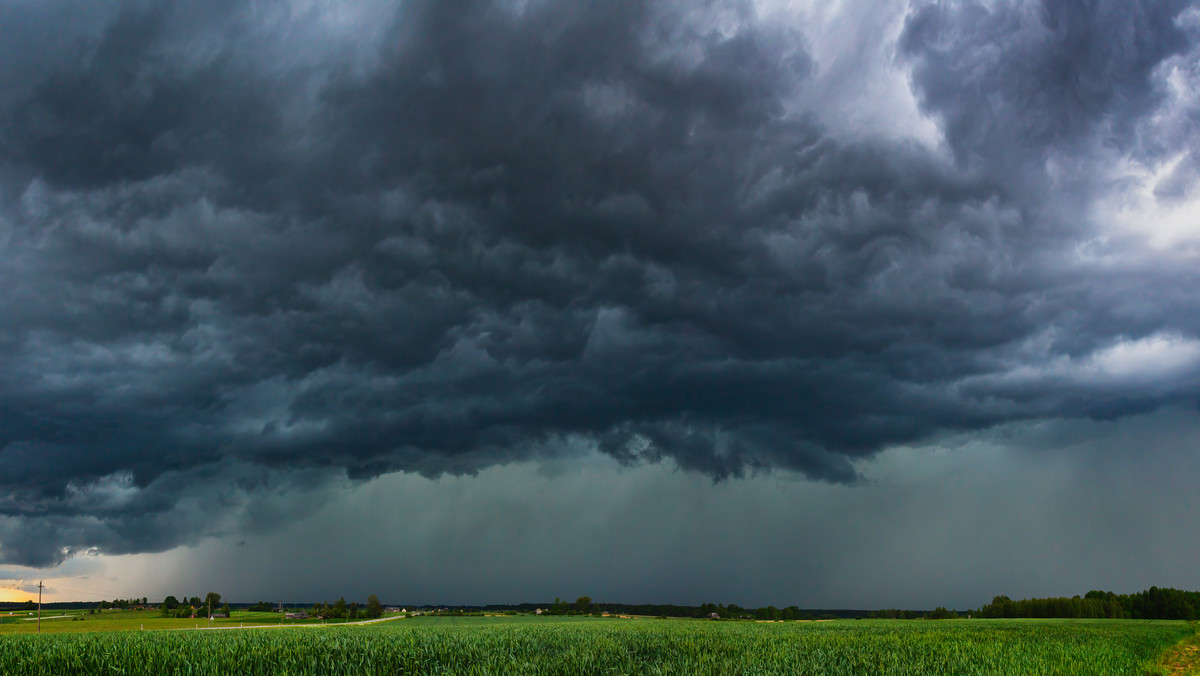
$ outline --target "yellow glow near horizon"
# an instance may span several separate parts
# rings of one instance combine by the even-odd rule
[[[14,602],[21,603],[28,600],[32,600],[36,602],[36,595],[31,596],[28,592],[0,587],[0,602],[5,603],[12,603]],[[43,602],[45,601],[44,597]]]

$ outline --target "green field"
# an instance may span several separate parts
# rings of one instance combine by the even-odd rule
[[[90,614],[85,610],[68,610],[42,614],[41,633],[66,633],[128,631],[171,629],[191,629],[199,627],[234,627],[266,624],[279,626],[282,616],[277,613],[235,611],[230,618],[216,618],[210,622],[206,619],[187,619],[165,618],[155,611],[106,610],[98,614]],[[29,634],[37,632],[37,622],[23,610],[10,615],[5,610],[0,616],[0,636],[7,634]],[[308,624],[321,624],[320,620],[285,620],[287,625]]]
[[[466,674],[806,674],[831,676],[871,674],[920,675],[1000,675],[1144,676],[1163,652],[1196,632],[1188,623],[1161,621],[843,621],[823,623],[767,623],[599,619],[491,618],[426,617],[366,626],[215,631],[160,631],[0,636],[0,674],[396,674],[443,673]]]

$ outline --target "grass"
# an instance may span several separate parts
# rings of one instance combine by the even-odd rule
[[[522,674],[772,674],[936,676],[944,674],[975,676],[1009,675],[1142,676],[1159,668],[1161,653],[1196,631],[1184,622],[1087,621],[845,621],[822,623],[760,623],[522,617],[424,617],[383,624],[302,630],[140,632],[0,637],[0,673],[55,674],[123,673],[128,674],[386,674],[405,673]]]
[[[607,623],[610,619],[591,616],[567,616],[507,615],[483,616],[424,615],[405,619],[403,624],[408,627],[443,627],[476,626],[537,625],[558,624],[597,623]]]
[[[1200,634],[1195,634],[1165,651],[1147,672],[1151,674],[1167,676],[1200,676]],[[1192,623],[1194,630],[1197,624]]]
[[[265,612],[234,611],[229,618],[217,618],[211,621],[203,618],[191,619],[163,618],[158,611],[107,610],[94,614],[88,614],[87,610],[69,610],[50,613],[44,612],[40,630],[43,634],[153,630],[232,627],[256,625],[280,625],[281,614]],[[6,610],[0,617],[0,636],[8,634],[37,634],[37,623],[25,611],[15,612],[10,616]],[[310,624],[321,624],[320,620],[283,620],[287,625]],[[69,615],[65,618],[46,619],[57,615]]]

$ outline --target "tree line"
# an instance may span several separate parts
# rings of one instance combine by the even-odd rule
[[[98,610],[118,609],[125,610],[148,605],[148,600],[145,596],[141,598],[115,599],[112,601],[102,600],[93,606],[93,609]]]
[[[221,603],[221,594],[214,592],[209,592],[204,599],[195,596],[181,600],[173,595],[168,595],[160,606],[160,612],[163,617],[188,618],[199,616],[207,617],[210,612],[215,616],[229,617],[231,612],[229,605]]]
[[[230,617],[231,609],[227,603],[223,604],[219,593],[210,592],[202,599],[196,596],[180,599],[172,595],[166,597],[160,607],[161,614],[165,617],[188,618],[196,616],[206,616],[210,608],[215,616]],[[307,612],[311,617],[322,619],[377,619],[383,615],[383,607],[375,594],[370,594],[364,607],[355,602],[347,603],[344,598],[339,598],[333,605],[326,602],[315,603]],[[273,612],[279,609],[277,605],[267,601],[259,601],[246,609],[257,612]]]
[[[707,603],[699,605],[594,603],[588,596],[580,597],[573,604],[557,598],[554,604],[546,608],[532,604],[486,606],[488,610],[511,609],[527,613],[539,608],[543,614],[560,615],[598,614],[602,613],[689,618],[706,618],[716,616],[722,619],[803,620],[867,617],[873,619],[926,619],[930,620],[966,618],[1090,618],[1192,620],[1200,619],[1200,591],[1187,591],[1170,588],[1152,587],[1145,591],[1129,594],[1116,594],[1110,591],[1090,591],[1083,596],[1023,599],[1015,601],[1006,596],[995,596],[991,602],[977,610],[959,611],[938,607],[933,610],[882,609],[874,611],[836,610],[802,610],[796,606],[744,608],[735,604],[719,604]]]
[[[540,610],[543,615],[597,615],[605,613],[644,616],[708,619],[714,615],[722,619],[797,620],[832,619],[864,615],[866,611],[803,611],[795,605],[782,608],[768,606],[757,608],[745,608],[735,604],[722,604],[706,603],[696,606],[669,604],[634,604],[593,602],[588,596],[582,596],[572,603],[557,597],[554,604],[546,606],[539,604],[525,603],[512,605],[504,604],[493,604],[481,607],[489,611],[514,611],[528,613]]]
[[[308,612],[310,616],[322,619],[344,619],[348,621],[359,619],[377,619],[382,617],[384,609],[375,594],[370,594],[364,607],[360,607],[357,602],[346,603],[345,598],[341,597],[332,605],[327,602],[315,603]]]
[[[960,612],[939,607],[932,611],[893,609],[871,611],[853,610],[802,610],[796,606],[745,608],[738,605],[705,603],[700,605],[598,603],[583,595],[573,603],[556,599],[554,604],[494,604],[470,607],[491,611],[541,612],[548,615],[617,614],[669,617],[774,620],[808,620],[864,617],[886,619],[950,619],[964,616],[984,618],[1094,618],[1192,620],[1200,619],[1200,591],[1187,591],[1170,588],[1153,587],[1130,595],[1093,590],[1082,596],[1038,598],[1014,600],[1006,596],[997,596],[979,609]],[[207,615],[211,607],[213,614],[228,617],[231,609],[218,592],[209,592],[204,598],[167,596],[158,608],[164,617],[186,618]],[[339,599],[332,604],[325,602],[314,604],[307,612],[312,617],[324,619],[377,619],[383,615],[383,606],[373,593],[364,605]],[[112,609],[128,609],[148,606],[148,599],[144,597],[97,602],[59,602],[43,604],[45,608],[88,608],[90,612]],[[276,611],[278,605],[261,600],[247,608],[253,611]],[[0,608],[30,610],[37,607],[31,600],[23,603],[0,604]]]
[[[988,604],[979,609],[977,616],[987,618],[1091,618],[1193,620],[1200,618],[1200,592],[1165,588],[1152,587],[1146,591],[1130,594],[1118,594],[1108,591],[1092,590],[1083,596],[1013,600],[1006,596],[997,596]]]

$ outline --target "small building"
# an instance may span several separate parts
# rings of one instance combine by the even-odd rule
[[[718,613],[714,612],[708,615],[708,619],[712,619],[715,620],[720,619],[720,617]]]
[[[306,611],[299,612],[285,613],[285,619],[307,619],[310,617]]]

